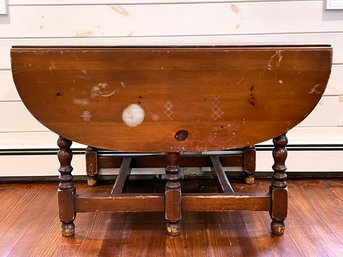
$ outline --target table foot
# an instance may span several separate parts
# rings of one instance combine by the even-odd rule
[[[62,221],[61,228],[61,232],[64,237],[69,237],[74,235],[75,231],[75,226],[73,222],[67,223],[63,223]]]
[[[273,220],[271,224],[271,232],[275,235],[283,235],[283,233],[284,235],[285,225],[283,221],[277,221]]]
[[[180,235],[181,231],[181,226],[180,222],[167,222],[167,226],[166,224],[168,234],[171,236],[176,236]]]
[[[92,186],[90,187],[95,186],[96,186],[98,181],[97,182],[97,178],[92,176],[88,176],[87,178],[87,182],[88,186]]]
[[[245,183],[249,185],[255,184],[254,183],[254,181],[255,179],[253,175],[251,176],[247,176],[245,179]]]

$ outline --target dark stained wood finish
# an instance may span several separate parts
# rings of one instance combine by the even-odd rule
[[[13,78],[19,93],[28,110],[43,124],[61,136],[59,140],[60,179],[59,194],[60,218],[64,237],[74,235],[74,219],[76,210],[93,211],[104,209],[124,211],[136,211],[147,205],[146,210],[161,209],[160,203],[164,198],[164,211],[169,235],[180,235],[182,210],[269,210],[272,220],[271,231],[278,235],[284,234],[284,221],[287,215],[286,151],[287,139],[285,133],[304,119],[315,107],[324,91],[330,74],[333,50],[328,46],[247,46],[243,47],[33,47],[16,47],[11,50]],[[70,140],[101,148],[113,150],[145,152],[166,152],[166,181],[164,196],[145,195],[121,197],[120,192],[128,175],[125,158],[113,193],[103,197],[76,195],[72,177]],[[275,146],[272,184],[268,194],[255,194],[228,193],[231,189],[217,157],[210,157],[224,193],[207,195],[181,195],[180,153],[186,151],[196,152],[248,147],[272,138]],[[247,163],[248,157],[243,163],[247,176],[247,183],[252,185],[254,168]],[[251,148],[246,150],[251,159],[256,158]],[[93,170],[90,174],[95,181],[97,171]],[[100,159],[96,156],[92,156],[94,162]]]
[[[131,162],[131,157],[124,157],[122,161],[122,163],[118,173],[118,175],[115,182],[111,192],[111,194],[121,194],[123,191],[124,185],[126,180],[130,174],[131,170],[130,166]]]
[[[176,236],[180,234],[181,225],[180,222],[182,218],[181,201],[181,185],[180,180],[181,178],[179,162],[179,153],[166,153],[166,156],[168,164],[166,168],[166,176],[165,197],[165,218],[167,222],[167,228],[168,234],[172,236]]]
[[[107,211],[126,212],[161,212],[165,210],[165,202],[163,194],[137,194],[129,193],[131,194],[119,195],[97,194],[77,195],[75,198],[75,212],[81,212]],[[185,193],[181,195],[182,211],[213,212],[233,210],[270,211],[270,195],[267,193],[258,193],[250,194],[246,193],[228,194],[208,193],[204,194],[198,193]],[[180,216],[173,213],[170,216],[174,217],[174,220],[179,220]],[[175,204],[171,204],[168,208],[172,209]]]
[[[303,120],[308,115],[318,102],[325,89],[330,74],[332,54],[330,46],[248,46],[244,47],[77,47],[14,47],[11,52],[13,77],[19,93],[28,110],[42,123],[56,133],[73,141],[100,148],[127,151],[179,152],[184,151],[205,151],[249,146],[270,139],[287,131]],[[124,110],[133,104],[135,108],[131,108],[133,116],[139,120],[140,113],[144,111],[144,121],[135,127],[126,125],[122,118]],[[179,141],[175,134],[183,130],[187,132],[187,139]]]
[[[270,195],[266,193],[253,193],[221,194],[201,194],[185,194],[182,198],[182,206],[184,211],[190,211],[213,212],[235,210],[265,211],[270,210]]]
[[[210,156],[210,157],[212,164],[212,172],[217,182],[220,192],[229,193],[233,193],[233,190],[227,177],[225,173],[221,164],[218,156]]]
[[[253,184],[254,182],[254,173],[256,169],[256,151],[254,146],[249,146],[251,147],[245,147],[243,152],[244,160],[243,168],[246,176],[245,180],[247,184]]]
[[[164,212],[164,196],[161,194],[130,194],[120,195],[98,194],[83,194],[81,195],[77,195],[75,199],[75,208],[77,212],[84,212],[105,211],[128,212]]]
[[[131,168],[146,168],[148,167],[153,168],[165,168],[167,164],[164,153],[160,155],[132,156],[132,161]],[[186,156],[180,155],[179,161],[181,167],[210,167],[212,164],[209,156],[198,154],[193,155],[188,155]],[[226,155],[220,155],[219,157],[221,162],[223,166],[228,167],[243,167],[243,164],[245,156],[242,154],[230,154]],[[123,157],[115,156],[102,156],[100,155],[98,160],[99,168],[119,168],[121,164]]]
[[[73,222],[75,218],[74,202],[75,190],[74,184],[72,180],[72,176],[71,173],[73,169],[71,165],[72,156],[72,152],[70,148],[72,144],[71,141],[60,136],[57,142],[59,148],[58,155],[58,159],[60,163],[60,167],[58,170],[60,174],[59,178],[60,182],[58,186],[58,193],[59,213],[60,221],[62,222],[61,227],[63,236],[73,236],[75,227]]]
[[[87,147],[85,156],[86,158],[86,163],[87,181],[89,186],[95,186],[97,183],[97,176],[100,168],[120,168],[123,160],[123,156],[105,156],[94,147]],[[253,174],[255,170],[256,156],[254,148],[249,147],[242,150],[242,153],[230,153],[219,155],[220,162],[226,167],[242,167],[247,177],[246,182],[250,184],[253,183]],[[154,153],[153,155],[146,155],[142,156],[136,155],[130,155],[132,168],[163,168],[167,165],[167,161],[164,157],[164,154],[158,154]],[[212,163],[209,156],[204,156],[198,153],[191,155],[180,155],[180,166],[185,167],[210,167]],[[239,148],[237,152],[241,151]]]
[[[98,162],[98,153],[97,148],[92,147],[88,146],[86,149],[85,157],[86,159],[86,166],[87,178],[87,182],[89,186],[95,186],[97,182],[97,177],[99,169]]]
[[[287,167],[285,163],[287,156],[287,150],[286,148],[288,141],[286,134],[280,136],[273,139],[274,146],[273,154],[273,158],[275,163],[272,167],[274,171],[272,178],[273,178],[272,183],[270,189],[271,199],[272,205],[270,211],[270,215],[272,219],[271,228],[273,233],[279,235],[284,234],[285,224],[284,226],[284,221],[287,215],[288,198],[287,194],[288,194],[287,182],[286,181],[287,177],[286,173]]]
[[[223,257],[230,256],[245,256],[306,257],[310,256],[323,257],[334,257],[342,255],[343,243],[342,217],[343,212],[343,179],[314,179],[288,180],[290,195],[288,219],[284,236],[280,237],[269,236],[270,218],[267,212],[232,211],[228,212],[185,212],[183,216],[183,233],[178,237],[170,237],[164,233],[163,213],[115,213],[107,212],[79,213],[75,222],[76,226],[75,237],[60,237],[59,217],[56,211],[57,196],[55,183],[0,183],[0,256],[55,257],[60,256],[77,257],[113,256],[120,257],[145,256],[158,257],[185,256]],[[256,179],[255,184],[249,186],[233,180],[232,185],[235,191],[250,193],[259,189],[268,192],[270,184],[269,180]],[[100,185],[90,189],[86,183],[75,183],[79,193],[83,194],[109,192],[112,185]],[[139,190],[147,189],[147,181],[135,181],[132,189]],[[200,182],[201,187],[216,190],[215,184]],[[157,183],[152,181],[148,183],[150,190],[154,191]],[[185,181],[185,189],[196,183],[194,181]]]

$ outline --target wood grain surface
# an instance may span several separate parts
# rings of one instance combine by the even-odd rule
[[[236,211],[217,213],[202,213],[184,212],[183,233],[178,237],[171,237],[166,234],[163,213],[115,213],[107,212],[79,213],[76,221],[76,236],[68,238],[61,237],[58,214],[56,210],[57,202],[56,183],[2,183],[0,187],[0,256],[83,256],[114,256],[118,257],[147,256],[155,257],[190,256],[245,256],[306,257],[310,256],[323,257],[339,257],[343,255],[342,205],[343,201],[343,179],[303,179],[301,180],[289,180],[290,195],[289,212],[284,236],[280,237],[271,236],[269,231],[270,219],[268,212],[258,212]],[[270,181],[257,179],[254,185],[246,185],[237,181],[232,184],[234,189],[238,192],[246,193],[260,190],[269,191]],[[216,190],[216,185],[201,181],[186,181],[184,190],[188,192],[199,189],[206,191]],[[133,182],[132,189],[141,190],[164,190],[164,184],[146,180]],[[78,193],[93,193],[110,192],[111,184],[90,188],[84,183],[77,183]]]
[[[131,151],[162,151],[166,152],[195,151],[205,151],[249,146],[270,139],[287,131],[303,120],[314,108],[324,91],[330,74],[332,54],[330,46],[248,46],[246,47],[111,47],[16,47],[12,49],[12,70],[17,89],[24,103],[29,110],[40,122],[51,130],[67,138],[80,143],[101,148]]]

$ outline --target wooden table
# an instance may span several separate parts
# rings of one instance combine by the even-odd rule
[[[102,211],[143,212],[164,211],[169,235],[179,235],[182,211],[215,211],[238,210],[269,211],[272,219],[271,230],[274,234],[284,234],[284,221],[287,215],[286,150],[287,138],[285,133],[307,117],[321,98],[329,78],[332,60],[332,48],[326,45],[301,46],[255,46],[149,47],[13,47],[11,52],[13,77],[19,93],[28,110],[44,125],[58,134],[60,183],[58,187],[59,210],[63,236],[74,235],[74,219],[77,212]],[[131,152],[163,152],[166,164],[166,185],[164,194],[122,194],[122,189],[130,170],[131,157],[124,158],[111,194],[77,194],[72,180],[71,151],[72,140],[93,147]],[[220,192],[213,194],[182,194],[180,179],[180,152],[203,152],[251,146],[273,138],[274,173],[269,193],[234,193],[223,171],[219,156],[210,156],[215,176],[219,183]]]

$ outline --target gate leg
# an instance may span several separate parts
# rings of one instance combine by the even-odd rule
[[[272,183],[270,189],[271,199],[272,203],[271,206],[270,215],[272,219],[271,228],[272,233],[278,235],[284,234],[285,224],[284,226],[284,221],[287,215],[288,199],[288,189],[286,180],[287,176],[285,172],[287,168],[285,163],[287,156],[287,150],[286,148],[288,141],[286,134],[280,136],[273,139],[274,147],[273,153],[274,163],[273,167],[274,172],[272,178]]]
[[[179,180],[181,178],[179,162],[179,153],[166,153],[166,157],[168,162],[168,166],[166,168],[167,180],[165,188],[165,218],[167,222],[167,228],[168,234],[172,236],[176,236],[180,234],[181,224],[180,224],[182,216],[181,211],[181,184]]]
[[[58,186],[58,194],[59,216],[61,221],[62,235],[68,237],[74,235],[75,226],[73,222],[75,218],[74,198],[75,194],[75,189],[71,173],[73,169],[71,165],[72,156],[72,152],[70,148],[72,141],[69,140],[60,136],[57,142],[58,146],[59,146],[58,157],[60,163],[60,167],[58,170],[60,174],[59,178],[60,182]]]

